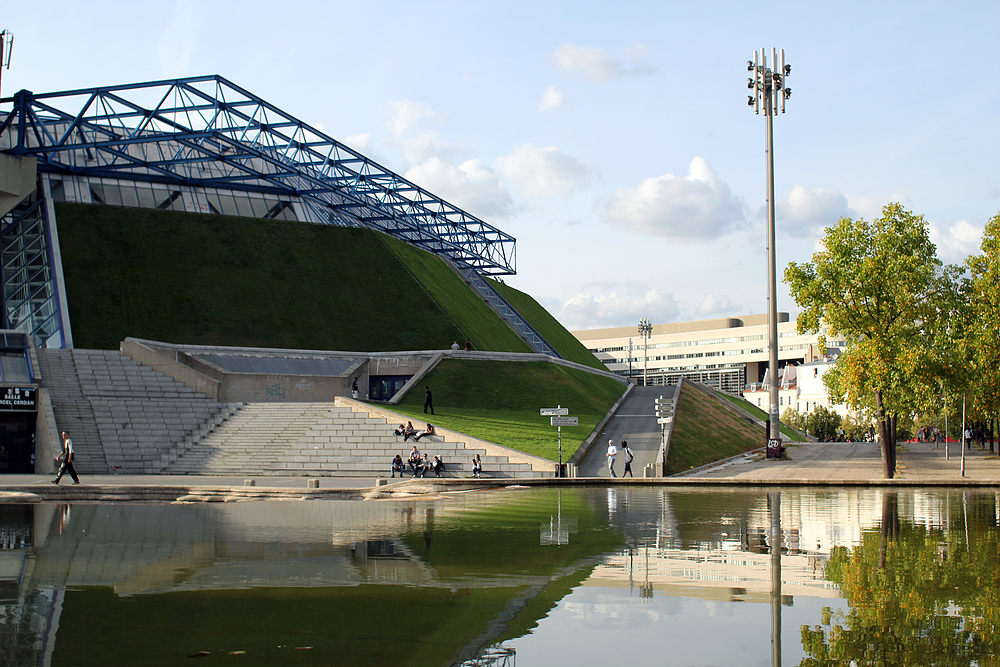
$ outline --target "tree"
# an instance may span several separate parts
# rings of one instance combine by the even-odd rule
[[[939,280],[941,264],[924,219],[895,203],[884,206],[881,217],[871,221],[844,218],[824,232],[821,251],[814,254],[812,263],[790,263],[783,274],[796,303],[803,309],[797,319],[799,333],[820,332],[821,344],[827,335],[843,335],[848,346],[837,362],[837,378],[849,407],[862,407],[866,396],[872,397],[879,430],[884,476],[891,479],[895,473],[895,438],[892,427],[892,416],[906,411],[913,404],[913,378],[932,380],[922,324],[933,319],[928,307],[935,302],[934,294],[942,286]]]
[[[970,323],[968,332],[969,358],[974,380],[973,403],[975,411],[983,418],[990,418],[1000,411],[1000,338],[997,334],[997,327],[1000,322],[1000,212],[986,224],[981,245],[981,254],[970,257],[966,262],[971,274],[968,292]]]

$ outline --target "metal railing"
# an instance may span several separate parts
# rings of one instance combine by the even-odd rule
[[[560,359],[562,359],[561,355],[529,324],[517,312],[474,268],[459,266],[458,270],[470,283],[503,317],[509,321],[518,332],[522,334],[529,343],[537,352]]]

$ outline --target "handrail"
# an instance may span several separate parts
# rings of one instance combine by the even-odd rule
[[[560,359],[563,357],[528,323],[517,312],[473,267],[459,266],[459,270],[476,290],[506,319],[511,323],[518,332],[522,334],[537,352]]]

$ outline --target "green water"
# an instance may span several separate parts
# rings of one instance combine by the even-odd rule
[[[214,505],[29,505],[0,507],[0,665],[521,665],[867,665],[995,665],[1000,575],[996,493],[975,491],[701,489],[693,491],[586,487],[463,493],[444,499],[398,502],[257,502]]]

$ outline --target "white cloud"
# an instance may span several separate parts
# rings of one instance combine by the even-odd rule
[[[432,157],[408,169],[404,177],[430,192],[481,218],[503,218],[514,212],[514,204],[511,195],[495,172],[476,159],[471,159],[456,167],[446,163],[437,157]]]
[[[367,133],[350,136],[345,138],[342,143],[347,146],[364,155],[369,156],[374,152],[374,145],[372,135]]]
[[[960,220],[943,229],[938,223],[929,223],[929,233],[931,241],[937,246],[939,258],[946,263],[959,263],[964,261],[968,256],[979,252],[984,229],[982,225],[978,227],[965,220]]]
[[[615,56],[599,48],[581,47],[568,42],[555,49],[551,60],[556,68],[565,73],[581,76],[595,82],[604,82],[612,79],[636,76],[645,76],[653,73],[657,70],[652,66],[638,61],[645,55],[646,48],[640,44],[623,51],[625,57]]]
[[[734,312],[735,309],[729,297],[725,295],[717,296],[709,292],[696,310],[695,314],[702,317],[709,317],[719,315],[723,315]]]
[[[702,240],[714,238],[730,232],[746,223],[746,205],[742,198],[734,195],[728,184],[721,180],[706,159],[697,156],[690,162],[688,176],[680,177],[669,174],[644,180],[636,189],[620,189],[607,205],[604,216],[608,222],[633,228],[647,234],[687,240]]]
[[[563,153],[553,146],[542,148],[531,144],[523,144],[512,155],[498,158],[495,163],[499,171],[523,189],[524,193],[530,198],[541,198],[570,195],[574,189],[587,184],[593,175],[593,169],[578,159]]]
[[[539,110],[544,111],[551,111],[563,106],[564,98],[563,92],[552,85],[548,85],[543,92],[541,100],[539,104]]]
[[[433,157],[438,157],[448,161],[461,152],[461,147],[453,143],[441,140],[437,131],[421,126],[425,119],[441,123],[445,118],[422,103],[408,100],[401,100],[390,104],[389,111],[389,118],[386,125],[395,138],[394,144],[404,151],[408,164],[413,165],[422,163]]]
[[[872,220],[881,216],[883,207],[887,204],[893,202],[899,202],[904,208],[911,209],[911,203],[908,195],[901,191],[897,191],[884,195],[858,194],[847,193],[849,207],[857,212],[858,216],[863,217],[868,220]]]
[[[680,313],[680,309],[672,293],[662,291],[640,283],[599,282],[585,285],[580,292],[565,303],[558,314],[559,321],[570,330],[633,325],[642,317],[648,317],[657,322],[667,322],[675,320]]]
[[[795,185],[784,201],[778,203],[776,213],[776,223],[781,231],[792,236],[806,236],[817,232],[823,228],[832,226],[842,217],[857,217],[857,213],[849,207],[847,196],[837,190],[826,188],[807,190],[803,185]]]

